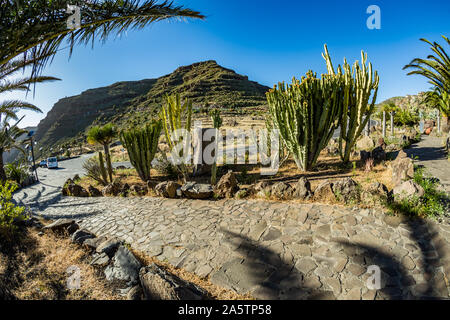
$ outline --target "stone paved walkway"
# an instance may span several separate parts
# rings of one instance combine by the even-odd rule
[[[42,184],[25,189],[14,197],[30,207],[37,214],[50,219],[69,217],[81,220],[80,224],[98,235],[115,236],[121,238],[139,250],[204,277],[209,276],[212,282],[240,293],[251,292],[256,299],[407,299],[432,297],[449,298],[450,254],[450,224],[446,221],[440,223],[429,221],[409,221],[387,216],[377,209],[363,209],[315,204],[280,203],[251,200],[194,201],[190,200],[171,200],[159,198],[81,198],[61,197],[59,188],[46,189]],[[369,290],[366,281],[370,275],[366,273],[369,265],[378,265],[381,270],[381,290]]]
[[[421,141],[415,144],[413,144],[411,148],[404,150],[409,156],[418,157],[417,164],[422,165],[426,168],[426,171],[434,177],[438,178],[446,191],[450,193],[450,162],[447,158],[444,148],[442,138],[423,135]]]

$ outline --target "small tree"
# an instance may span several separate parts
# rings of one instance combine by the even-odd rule
[[[217,176],[217,163],[218,145],[217,140],[218,136],[216,134],[215,141],[215,159],[211,169],[211,184],[214,185],[216,184]],[[218,131],[222,125],[222,119],[220,116],[220,112],[218,109],[214,109],[210,111],[210,116],[213,122],[213,125],[216,130],[218,135]]]
[[[112,124],[107,124],[103,127],[95,126],[90,129],[87,134],[87,139],[88,143],[93,144],[99,144],[103,146],[106,159],[106,164],[110,182],[114,181],[113,180],[112,173],[113,173],[110,153],[109,146],[117,134],[116,130]]]

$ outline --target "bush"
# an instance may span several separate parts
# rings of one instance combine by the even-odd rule
[[[7,178],[7,179],[15,181],[18,185],[21,185],[24,181],[26,179],[29,177],[29,174],[26,166],[21,163],[10,163],[6,165],[5,166],[5,171]]]
[[[424,172],[424,169],[416,167],[414,175],[414,181],[422,187],[425,193],[422,197],[415,197],[404,199],[398,202],[395,202],[390,206],[393,211],[402,213],[410,216],[433,217],[441,215],[445,212],[445,203],[450,200],[444,191],[438,191],[438,182],[433,178],[427,177]]]
[[[91,157],[83,163],[83,169],[87,172],[86,176],[93,179],[100,184],[104,186],[108,184],[103,177],[102,172],[102,170],[97,157]]]
[[[12,200],[12,193],[17,189],[17,185],[12,185],[7,181],[0,185],[0,237],[7,240],[12,238],[17,231],[17,223],[26,219],[27,215],[24,212],[24,207],[21,207],[14,204]]]
[[[161,174],[171,177],[176,177],[177,175],[177,171],[170,161],[167,160],[162,156],[158,154],[152,163],[152,167],[156,170]]]

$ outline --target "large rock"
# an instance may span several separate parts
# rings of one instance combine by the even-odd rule
[[[100,190],[96,188],[91,185],[88,187],[88,191],[91,197],[101,197],[103,195],[101,191]]]
[[[365,135],[360,139],[358,140],[356,144],[356,148],[359,150],[366,150],[371,149],[375,147],[374,141],[369,136],[365,136]]]
[[[230,198],[234,197],[234,195],[239,189],[237,181],[235,175],[232,171],[230,171],[222,177],[216,185],[214,189],[215,194],[219,197],[224,198]]]
[[[292,187],[288,184],[283,182],[278,182],[274,184],[273,184],[271,188],[271,195],[277,199],[283,200],[287,200],[292,198],[294,191]]]
[[[141,186],[143,185],[135,184],[131,186],[129,192],[130,190],[131,194],[141,196],[145,195],[147,192],[147,187]]]
[[[145,300],[202,300],[207,294],[204,290],[198,287],[194,284],[181,279],[178,277],[168,272],[155,264],[150,265],[141,269],[139,273],[139,276],[144,294]]]
[[[181,187],[181,191],[184,196],[190,199],[206,199],[210,198],[213,194],[213,189],[211,185],[209,184],[201,184],[194,182],[188,182]]]
[[[359,187],[358,185],[353,179],[349,178],[344,178],[344,179],[337,181],[333,183],[332,188],[336,198],[341,201],[347,202],[352,201],[358,201],[360,197]]]
[[[414,169],[413,160],[407,157],[407,155],[402,149],[398,155],[396,159],[392,162],[390,166],[392,171],[392,183],[396,186],[400,184],[404,181],[414,178]]]
[[[335,195],[333,191],[333,185],[332,183],[328,181],[324,181],[316,188],[314,192],[313,199],[315,201],[330,202],[334,202],[336,199]]]
[[[306,200],[307,200],[312,197],[313,194],[311,190],[311,186],[309,181],[307,178],[303,177],[298,180],[294,187],[293,198],[297,199]]]
[[[375,182],[370,185],[364,190],[362,191],[361,196],[361,201],[366,204],[371,205],[382,205],[386,203],[391,201],[391,196],[389,191],[385,185],[381,183],[377,182]]]
[[[121,185],[117,182],[114,182],[109,184],[103,188],[102,193],[105,196],[117,196],[122,190],[122,189]]]
[[[70,179],[68,179],[64,185],[62,190],[62,194],[65,196],[82,197],[89,197],[89,194],[87,190],[86,190],[81,186],[77,184]]]
[[[167,198],[176,198],[177,196],[177,189],[181,187],[178,183],[171,181],[166,181],[168,182],[163,182],[156,185],[155,189],[155,193],[159,196]]]
[[[83,244],[84,241],[88,239],[91,239],[96,237],[94,234],[89,231],[82,229],[80,229],[78,230],[72,234],[71,238],[72,242],[79,244]]]
[[[117,249],[122,243],[122,241],[118,239],[116,239],[112,238],[114,239],[109,239],[102,242],[96,247],[96,252],[100,254],[104,253],[111,257],[114,255]]]
[[[408,180],[397,186],[393,189],[393,193],[395,201],[396,200],[401,200],[410,198],[414,196],[416,197],[420,197],[424,195],[425,193],[423,188],[415,182],[412,180]]]
[[[75,221],[71,219],[59,219],[44,227],[43,229],[47,229],[55,231],[59,231],[65,229],[67,229],[70,225],[75,224]]]
[[[118,280],[127,281],[133,283],[137,283],[139,276],[139,270],[141,267],[140,263],[135,257],[127,248],[123,246],[119,246],[116,253],[113,258],[113,263],[106,268],[104,272],[107,280],[109,281]]]

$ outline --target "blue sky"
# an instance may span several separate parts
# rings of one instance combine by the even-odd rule
[[[119,39],[112,39],[104,44],[96,43],[94,47],[77,47],[72,58],[68,60],[68,50],[62,50],[43,74],[59,77],[62,81],[37,86],[35,97],[18,93],[7,96],[32,102],[44,110],[43,114],[27,113],[21,126],[36,125],[59,99],[78,94],[87,89],[109,85],[117,81],[136,80],[159,77],[169,73],[180,66],[211,59],[215,60],[220,64],[265,85],[272,86],[279,81],[289,81],[294,76],[299,77],[311,69],[320,74],[326,72],[325,63],[321,56],[323,45],[327,44],[335,66],[345,58],[351,63],[360,58],[360,51],[364,50],[380,76],[379,102],[390,97],[417,93],[428,89],[429,85],[420,76],[407,76],[402,67],[416,57],[424,57],[430,53],[427,45],[418,40],[423,37],[443,43],[441,35],[450,36],[450,0],[406,1],[400,0],[368,1],[364,0],[280,1],[253,0],[178,0],[174,2],[199,11],[208,16],[205,21],[181,21],[161,22],[141,31],[128,32]],[[366,25],[368,5],[379,5],[381,12],[381,30],[369,30]]]

